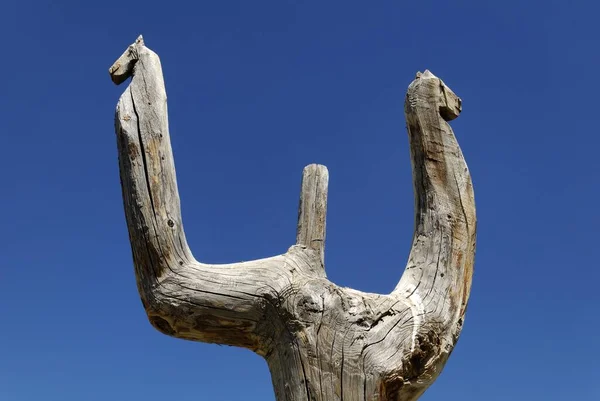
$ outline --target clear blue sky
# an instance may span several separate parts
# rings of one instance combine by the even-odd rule
[[[5,1],[0,5],[2,170],[0,250],[0,401],[209,400],[274,400],[265,361],[246,350],[176,340],[159,334],[147,323],[136,289],[120,191],[113,117],[116,101],[125,87],[114,87],[106,69],[140,33],[162,59],[169,99],[170,123],[186,231],[195,257],[206,262],[231,262],[283,253],[294,241],[301,169],[312,161],[328,165],[330,178],[326,264],[331,281],[362,290],[386,293],[392,290],[405,267],[413,229],[413,198],[407,136],[403,112],[404,92],[417,71],[429,68],[463,98],[464,113],[452,123],[473,175],[479,223],[477,255],[472,295],[463,334],[442,375],[421,400],[427,401],[564,400],[600,400],[599,243],[599,136],[597,120],[600,88],[597,20],[600,10],[596,2],[530,1],[243,1],[193,2]]]

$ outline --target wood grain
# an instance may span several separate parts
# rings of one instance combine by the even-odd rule
[[[182,223],[179,196],[168,125],[167,99],[159,57],[145,45],[141,37],[129,47],[110,69],[111,78],[117,85],[132,78],[118,102],[115,121],[124,205],[139,293],[151,324],[162,333],[184,339],[245,347],[263,356],[270,367],[276,399],[280,401],[387,400],[416,400],[440,373],[460,334],[470,290],[475,248],[475,210],[471,177],[449,122],[461,112],[461,101],[443,82],[428,71],[419,73],[408,89],[405,110],[411,153],[415,193],[415,233],[407,267],[395,290],[387,295],[367,293],[337,286],[326,278],[324,268],[325,219],[327,204],[328,171],[323,165],[308,165],[303,172],[296,242],[285,254],[248,262],[216,265],[198,262],[188,247]]]

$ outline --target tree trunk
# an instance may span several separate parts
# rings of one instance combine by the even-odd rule
[[[326,278],[323,262],[328,173],[324,165],[309,165],[303,171],[296,243],[285,254],[260,260],[222,265],[205,264],[195,260],[187,244],[181,220],[180,205],[168,126],[166,95],[160,61],[157,55],[145,46],[141,35],[110,68],[110,75],[117,85],[131,76],[132,80],[118,102],[115,120],[123,198],[139,293],[151,324],[162,333],[183,339],[245,347],[263,356],[269,365],[276,396],[278,401],[391,400],[416,400],[440,373],[456,342],[462,327],[471,284],[475,246],[476,219],[471,179],[460,149],[448,122],[461,112],[461,101],[443,82],[428,71],[419,73],[408,89],[405,105],[415,189],[415,231],[408,264],[395,290],[387,295],[372,294],[337,286]]]

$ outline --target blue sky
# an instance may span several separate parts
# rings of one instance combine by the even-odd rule
[[[600,8],[595,2],[477,1],[434,2],[276,1],[171,2],[21,1],[3,0],[0,13],[2,150],[0,167],[3,172],[0,280],[0,401],[191,400],[274,400],[267,364],[249,351],[172,339],[157,333],[147,322],[137,293],[121,198],[113,120],[114,107],[123,88],[112,85],[106,69],[139,34],[161,56],[169,99],[171,132],[188,241],[197,258],[206,262],[232,262],[282,253],[294,242],[301,169],[312,161],[328,165],[330,178],[326,263],[331,281],[362,290],[386,293],[393,289],[405,266],[413,229],[413,198],[407,136],[403,112],[404,92],[417,71],[429,68],[463,99],[464,112],[452,124],[473,175],[478,215],[478,244],[472,295],[463,334],[444,371],[422,401],[600,400],[599,269],[597,246],[599,236],[598,94],[600,90],[597,16]]]

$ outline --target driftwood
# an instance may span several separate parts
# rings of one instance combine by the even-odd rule
[[[324,268],[325,217],[327,204],[328,170],[322,165],[309,165],[303,171],[296,243],[284,254],[264,259],[223,265],[204,264],[196,260],[188,247],[182,224],[177,183],[168,127],[167,100],[159,57],[145,46],[141,35],[110,68],[111,78],[117,85],[132,77],[131,82],[119,100],[116,112],[116,128],[123,199],[139,292],[150,323],[162,333],[179,338],[248,348],[264,357],[270,369],[277,400],[329,401],[338,400],[416,400],[437,377],[448,359],[461,331],[470,290],[474,259],[476,222],[472,182],[461,151],[448,121],[458,117],[462,102],[441,80],[428,71],[418,74],[408,89],[405,106],[415,189],[415,233],[407,266],[396,288],[388,295],[372,294],[338,286],[327,279]]]

